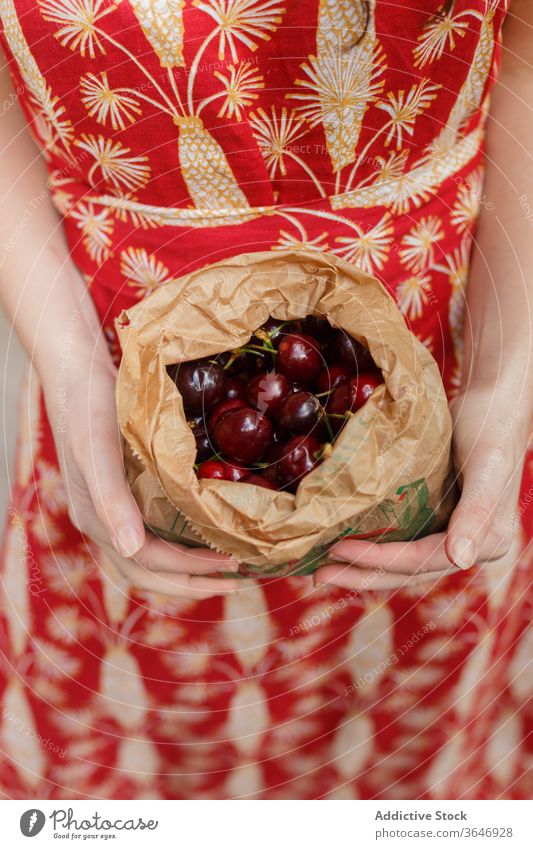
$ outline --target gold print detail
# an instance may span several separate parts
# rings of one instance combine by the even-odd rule
[[[457,198],[453,206],[453,210],[451,216],[451,221],[459,233],[466,233],[472,228],[477,220],[482,199],[483,179],[484,173],[482,168],[478,168],[465,179],[460,181],[457,194]]]
[[[473,59],[466,79],[448,118],[446,125],[431,146],[430,151],[438,152],[448,147],[455,142],[462,128],[477,111],[481,105],[484,89],[491,69],[495,42],[494,21],[495,13],[499,0],[489,0],[486,13],[480,17],[479,13],[470,10],[465,13],[477,18],[481,17],[481,23],[480,34]]]
[[[383,168],[378,172],[375,180],[370,185],[331,197],[332,209],[351,208],[368,208],[378,205],[390,206],[392,213],[406,213],[413,204],[416,208],[428,200],[442,182],[467,164],[478,152],[483,132],[482,128],[477,128],[470,134],[440,153],[425,157],[407,171],[398,169],[405,168],[407,149],[386,162],[379,157],[375,159],[383,161]]]
[[[393,239],[394,230],[390,214],[386,212],[382,219],[372,228],[365,233],[354,221],[352,225],[357,235],[351,236],[337,236],[335,242],[345,247],[333,249],[333,252],[341,256],[348,261],[353,263],[369,274],[382,269],[385,262],[387,261]]]
[[[294,111],[289,114],[286,108],[282,109],[280,117],[277,116],[275,106],[272,106],[270,118],[261,107],[257,112],[250,115],[250,123],[255,138],[268,170],[270,178],[274,178],[279,170],[282,176],[286,176],[284,157],[290,154],[289,145],[303,136],[306,131],[304,121],[296,117]]]
[[[58,105],[59,99],[54,97],[33,56],[25,37],[17,15],[13,0],[0,0],[0,14],[7,43],[16,60],[23,80],[30,94],[30,100],[37,113],[34,127],[44,148],[46,157],[51,152],[64,156],[64,151],[57,147],[60,142],[68,152],[73,136],[71,121],[62,117],[66,108]]]
[[[183,47],[183,14],[184,0],[130,0],[130,5],[143,30],[144,35],[158,56],[162,67],[169,68],[184,66]]]
[[[168,268],[152,254],[148,254],[145,248],[130,247],[121,252],[121,262],[120,269],[129,286],[138,288],[143,296],[148,294],[171,280]]]
[[[179,128],[179,155],[182,174],[193,202],[195,206],[207,210],[220,210],[235,207],[248,207],[247,199],[236,181],[222,148],[204,127],[200,117],[185,117],[174,119]]]
[[[359,0],[345,0],[340,4],[335,0],[321,0],[319,11],[317,38],[317,55],[309,57],[309,62],[301,65],[308,78],[295,80],[297,85],[307,89],[308,93],[291,93],[289,97],[302,101],[303,105],[299,107],[312,126],[322,123],[329,155],[332,161],[334,173],[338,173],[355,158],[355,151],[368,105],[376,100],[385,82],[379,79],[384,69],[384,55],[376,39],[374,19],[375,1],[371,0],[367,7]],[[362,38],[347,49],[341,44],[338,30],[339,18],[342,14],[353,20],[357,38],[363,21],[368,17],[366,31]],[[364,8],[368,8],[368,16],[364,12]]]
[[[95,47],[105,54],[105,49],[99,40],[97,22],[118,7],[118,3],[114,2],[106,5],[104,0],[39,0],[40,13],[44,19],[60,26],[60,29],[54,34],[62,46],[68,46],[72,50],[79,50],[83,57],[87,51],[91,58],[95,58]]]
[[[91,117],[96,117],[97,122],[105,126],[109,117],[113,130],[125,129],[125,117],[131,124],[136,120],[135,115],[141,115],[141,110],[137,101],[119,89],[114,90],[110,88],[106,71],[97,76],[91,72],[80,79],[80,85],[81,99]]]
[[[104,208],[97,212],[92,203],[86,203],[81,202],[69,212],[69,216],[75,220],[82,233],[82,242],[92,260],[100,264],[111,255],[112,236],[114,225],[109,210]]]
[[[225,94],[225,98],[217,117],[236,118],[239,123],[242,119],[241,110],[250,106],[252,102],[258,98],[257,90],[264,88],[264,79],[250,63],[242,62],[238,67],[228,66],[229,76],[227,77],[215,70],[214,76],[222,82],[224,89],[220,96]]]
[[[385,142],[386,147],[396,139],[396,147],[398,151],[402,148],[404,139],[403,135],[405,131],[411,138],[414,133],[414,126],[416,118],[421,112],[429,107],[436,97],[436,92],[441,86],[432,84],[429,79],[424,79],[419,84],[413,85],[406,96],[402,89],[396,96],[392,91],[388,93],[386,101],[380,101],[376,107],[386,112],[391,117],[389,122],[390,127]]]
[[[234,64],[238,61],[237,41],[253,52],[257,49],[257,39],[270,40],[270,33],[275,31],[280,23],[285,10],[278,0],[227,0],[193,0],[193,5],[207,14],[216,22],[216,29],[212,32],[212,37],[219,35],[219,60],[225,59],[226,42],[229,47]]]
[[[420,219],[401,240],[402,247],[399,253],[400,259],[405,267],[416,272],[426,270],[434,261],[434,249],[437,242],[443,239],[445,234],[442,225],[442,221],[436,216],[432,215]]]
[[[125,188],[131,190],[144,185],[150,177],[150,167],[145,164],[149,159],[145,156],[128,156],[130,149],[124,146],[119,142],[114,142],[110,139],[106,139],[101,135],[97,138],[93,135],[82,134],[80,139],[76,139],[75,144],[85,150],[96,160],[89,171],[88,176],[92,184],[95,180],[96,171],[100,170],[103,179],[109,181],[117,189]]]
[[[414,60],[414,66],[421,68],[430,63],[441,58],[449,44],[449,52],[454,51],[456,44],[455,37],[464,38],[468,23],[459,21],[459,16],[453,16],[453,8],[444,14],[437,14],[428,21],[418,39],[419,44],[413,50]]]
[[[397,296],[401,311],[411,320],[416,319],[421,317],[425,306],[427,305],[431,288],[431,275],[414,274],[400,283],[397,288]]]

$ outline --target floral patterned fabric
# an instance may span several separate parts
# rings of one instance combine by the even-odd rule
[[[73,260],[86,278],[114,355],[118,355],[112,322],[121,309],[187,271],[240,252],[300,245],[334,252],[380,278],[396,299],[409,326],[434,354],[450,397],[458,387],[465,288],[474,229],[483,194],[483,130],[506,6],[504,0],[458,0],[441,16],[438,0],[390,3],[372,0],[0,0],[1,40],[29,125],[49,164],[51,197],[61,214]],[[513,554],[504,563],[451,576],[425,588],[356,593],[313,587],[310,577],[259,581],[229,597],[191,603],[134,591],[71,525],[38,382],[31,373],[24,391],[16,480],[4,547],[0,736],[2,793],[15,798],[510,798],[531,796],[531,679],[526,670],[533,647],[530,594],[533,467],[527,459]]]

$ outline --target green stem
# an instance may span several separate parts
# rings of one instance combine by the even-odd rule
[[[325,423],[328,434],[332,442],[334,441],[335,437],[333,430],[330,423],[328,419],[328,414],[325,414],[323,418]]]

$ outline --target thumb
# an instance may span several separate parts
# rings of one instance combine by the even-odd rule
[[[125,476],[120,442],[116,434],[100,435],[97,445],[93,440],[91,453],[83,472],[90,497],[99,520],[107,531],[114,547],[121,556],[129,559],[139,552],[145,542],[145,531],[142,517]]]
[[[509,459],[500,448],[479,448],[472,452],[462,470],[463,482],[461,497],[451,517],[445,540],[445,550],[450,562],[462,569],[468,569],[474,565],[480,553],[482,545],[494,524],[496,514],[500,511],[502,505],[514,506],[507,490],[512,476],[512,471],[509,467]]]

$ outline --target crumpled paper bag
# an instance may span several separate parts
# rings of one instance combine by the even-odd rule
[[[118,418],[124,439],[127,477],[147,525],[162,537],[192,545],[207,545],[233,555],[243,562],[242,573],[259,575],[304,574],[327,562],[328,545],[346,535],[383,541],[410,539],[445,527],[456,498],[451,457],[452,422],[438,368],[430,353],[408,329],[396,305],[380,282],[338,257],[310,250],[247,253],[196,271],[167,284],[121,315],[115,322],[123,354],[117,381]],[[385,381],[346,425],[328,457],[300,483],[295,495],[240,483],[195,478],[195,440],[187,423],[180,394],[166,371],[169,364],[210,356],[243,345],[270,315],[282,320],[301,319],[309,314],[321,315],[368,347]]]

